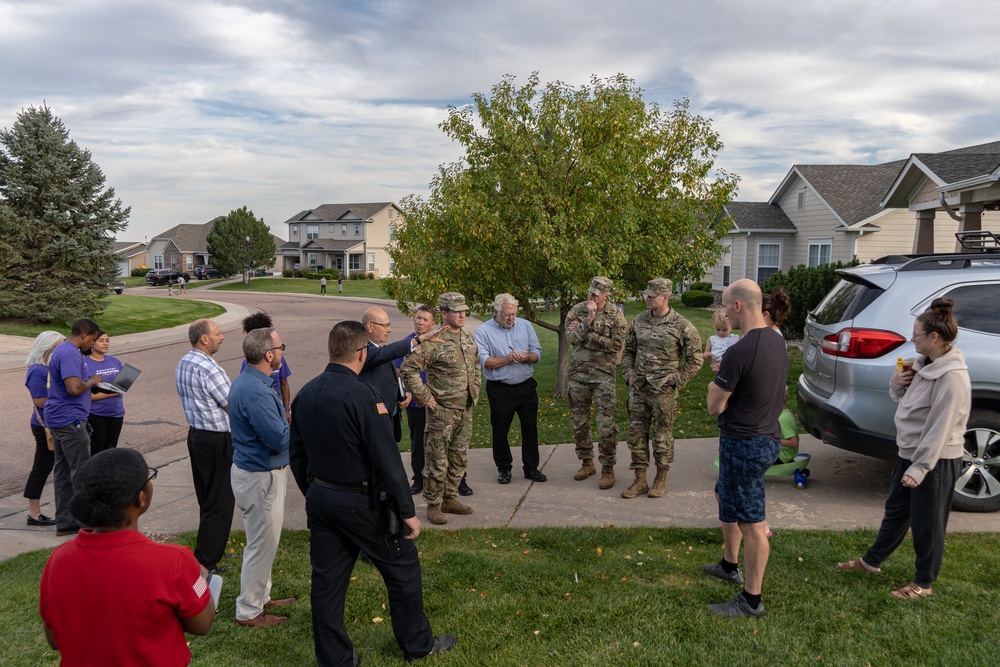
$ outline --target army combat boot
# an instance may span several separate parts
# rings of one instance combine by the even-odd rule
[[[614,466],[602,466],[601,476],[599,484],[599,489],[604,490],[609,489],[613,487],[615,483],[615,479]]]
[[[467,505],[462,504],[457,498],[445,498],[441,506],[441,511],[445,513],[450,513],[460,515],[469,515],[473,513],[473,508]]]
[[[574,480],[579,481],[584,480],[593,475],[596,474],[596,469],[593,462],[593,459],[583,459],[581,462],[581,469],[575,473]]]
[[[635,479],[630,487],[621,493],[621,497],[628,499],[634,498],[639,495],[648,493],[649,488],[646,479],[646,469],[635,469]]]
[[[439,525],[443,525],[447,523],[447,519],[441,511],[441,504],[427,505],[427,518],[432,524]]]
[[[664,496],[665,492],[665,482],[668,470],[667,468],[659,467],[658,465],[656,475],[651,488],[649,490],[647,496],[651,498],[659,498]]]

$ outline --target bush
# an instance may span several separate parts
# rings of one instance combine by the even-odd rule
[[[681,297],[681,299],[685,306],[696,308],[704,308],[713,305],[715,301],[715,297],[711,293],[701,290],[696,290],[692,289],[684,293]]]
[[[707,282],[695,282],[690,285],[689,291],[696,291],[711,292],[712,288],[712,284]]]
[[[293,271],[288,269],[284,269],[282,272],[282,276],[286,278],[290,278],[293,277]]]
[[[853,260],[849,263],[840,262],[808,268],[804,265],[799,265],[790,269],[787,275],[780,272],[772,275],[761,287],[763,293],[771,293],[781,286],[788,292],[791,304],[791,312],[782,326],[782,333],[789,339],[802,339],[807,313],[814,309],[840,279],[836,273],[837,269],[858,265],[858,260]]]
[[[135,268],[131,270],[130,275],[132,277],[145,277],[150,270],[151,269],[145,268]]]
[[[375,280],[377,275],[373,272],[368,272],[365,277],[369,280]]]

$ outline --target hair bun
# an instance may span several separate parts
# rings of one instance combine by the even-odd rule
[[[944,297],[938,297],[931,302],[930,308],[937,310],[944,310],[951,311],[954,305],[954,301],[952,299]]]

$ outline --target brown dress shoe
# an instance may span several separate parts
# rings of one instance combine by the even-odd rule
[[[297,601],[293,596],[289,598],[281,599],[272,599],[267,602],[264,606],[265,608],[272,607],[282,607],[290,605]]]
[[[252,619],[246,620],[236,619],[236,624],[245,627],[265,627],[276,626],[288,620],[288,617],[271,615],[265,612],[263,612]]]

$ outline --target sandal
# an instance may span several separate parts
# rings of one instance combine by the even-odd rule
[[[933,594],[932,588],[923,588],[911,582],[900,588],[892,591],[892,594],[895,598],[903,600],[914,600],[920,598],[929,596]]]
[[[837,568],[844,571],[861,571],[873,574],[881,574],[881,568],[870,566],[861,557],[844,562],[838,562],[836,565]]]

